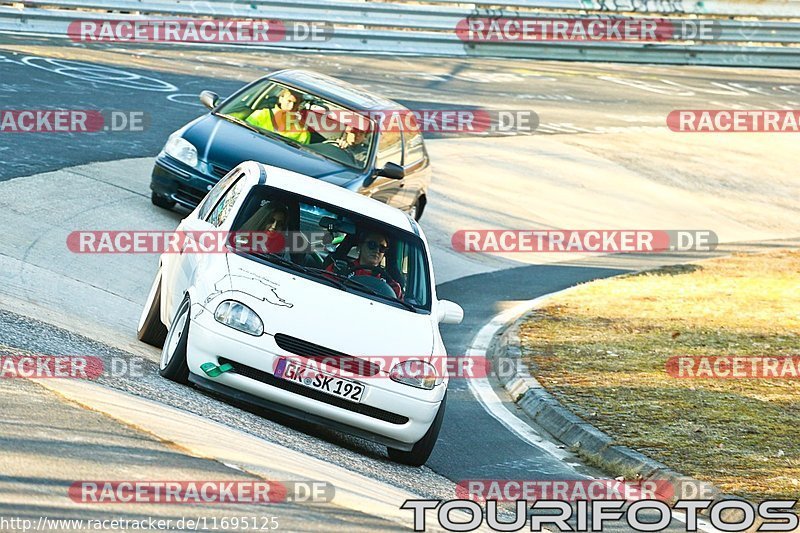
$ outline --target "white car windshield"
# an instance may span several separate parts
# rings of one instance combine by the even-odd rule
[[[430,310],[431,293],[428,262],[423,242],[417,235],[339,207],[264,185],[253,187],[232,227],[234,233],[243,235],[264,232],[280,236],[281,245],[245,251],[247,256],[289,269],[317,282],[331,285],[416,312]]]
[[[215,114],[272,138],[315,153],[344,165],[362,170],[368,165],[372,151],[376,128],[373,121],[362,114],[345,108],[318,96],[297,90],[273,81],[266,80],[244,90],[222,105]]]

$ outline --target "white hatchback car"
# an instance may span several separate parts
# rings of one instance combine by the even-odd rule
[[[232,237],[215,253],[195,253],[195,249],[163,254],[138,326],[139,340],[162,347],[160,375],[370,439],[386,445],[391,459],[411,465],[424,465],[435,444],[444,415],[448,375],[433,359],[446,357],[438,323],[460,323],[464,312],[456,303],[437,299],[427,240],[417,222],[401,211],[339,187],[286,170],[246,161],[226,175],[177,229],[184,235],[224,234]],[[261,232],[282,236],[284,247],[245,246]],[[375,361],[393,361],[391,368]]]

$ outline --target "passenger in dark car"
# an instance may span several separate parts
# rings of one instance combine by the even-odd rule
[[[259,109],[255,111],[247,117],[246,122],[268,131],[272,131],[303,144],[309,144],[311,137],[310,131],[303,126],[300,112],[301,96],[296,92],[284,88],[279,95],[276,106]]]

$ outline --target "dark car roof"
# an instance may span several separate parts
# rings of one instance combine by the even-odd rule
[[[396,102],[339,79],[319,73],[297,69],[289,69],[276,72],[266,77],[272,80],[290,85],[339,104],[347,108],[357,111],[396,110],[405,110],[406,108]]]

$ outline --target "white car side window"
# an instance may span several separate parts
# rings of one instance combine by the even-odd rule
[[[218,227],[225,222],[243,189],[244,180],[238,179],[237,177],[237,182],[233,184],[218,203],[211,213],[208,218],[208,222],[214,226]]]
[[[240,178],[243,174],[240,172],[233,172],[231,171],[218,182],[206,196],[200,209],[199,214],[199,218],[202,220],[206,220],[209,214],[218,202],[220,197],[229,189],[232,183]]]

